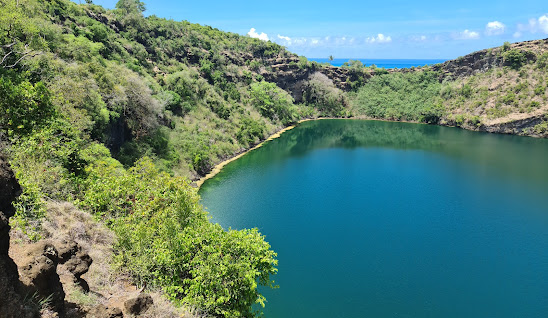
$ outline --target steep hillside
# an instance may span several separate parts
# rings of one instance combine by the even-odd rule
[[[353,102],[353,115],[394,120],[406,120],[461,127],[474,130],[541,137],[547,137],[548,117],[548,39],[510,44],[506,43],[500,47],[479,51],[447,62],[429,67],[407,70],[392,70],[387,74],[372,78],[362,87]]]

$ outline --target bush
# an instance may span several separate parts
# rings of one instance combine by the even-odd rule
[[[0,113],[3,113],[0,117],[0,129],[5,131],[9,134],[28,134],[34,129],[44,125],[50,119],[54,116],[56,112],[50,100],[50,95],[44,84],[40,82],[34,84],[28,81],[17,77],[13,80],[6,76],[0,74]]]
[[[472,94],[472,88],[469,84],[465,84],[461,89],[461,95],[467,98],[469,98]]]
[[[520,69],[522,65],[526,62],[526,58],[524,53],[521,51],[516,49],[512,49],[503,53],[503,57],[504,61],[505,64],[510,66],[511,68],[516,70]]]
[[[244,117],[241,122],[240,127],[236,135],[237,140],[243,145],[248,146],[256,143],[264,137],[264,133],[266,129],[264,122],[255,120],[251,118]]]
[[[296,113],[293,104],[293,99],[288,93],[276,86],[276,84],[263,81],[251,84],[251,103],[261,114],[263,116],[275,121],[279,121],[284,125],[290,124],[296,122]]]
[[[322,116],[343,116],[346,106],[348,106],[348,102],[344,94],[339,89],[335,87],[325,75],[316,73],[312,77],[304,88],[303,91],[303,100],[310,105],[318,109],[318,110]]]
[[[433,112],[434,117],[427,120],[435,120],[438,114],[438,110],[435,105],[441,104],[440,96],[441,84],[439,83],[437,73],[429,71],[424,72],[404,73],[394,73],[376,76],[372,77],[358,92],[353,104],[354,111],[358,115],[366,115],[375,118],[414,120],[423,120]]]
[[[537,62],[537,67],[540,69],[544,69],[548,68],[548,52],[546,52],[544,53],[538,57]]]
[[[276,255],[257,230],[225,231],[219,226],[208,222],[206,213],[201,208],[196,191],[186,180],[160,172],[149,159],[144,158],[126,172],[119,164],[100,160],[87,168],[90,178],[86,181],[87,191],[80,203],[81,207],[92,211],[106,221],[118,236],[115,264],[131,273],[140,284],[162,287],[171,298],[196,306],[210,314],[231,317],[248,317],[252,315],[252,305],[256,303],[264,305],[264,298],[257,290],[258,284],[273,287],[270,276],[276,273]]]

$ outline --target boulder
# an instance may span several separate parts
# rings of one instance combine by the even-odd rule
[[[46,300],[51,308],[58,312],[64,312],[64,300],[65,294],[57,272],[58,258],[58,252],[54,245],[49,241],[43,241],[31,245],[27,248],[23,265],[19,267],[20,278],[27,295],[36,295],[42,300]]]
[[[151,307],[153,303],[153,300],[151,296],[147,294],[140,294],[136,297],[127,299],[124,303],[124,308],[126,312],[132,315],[139,315],[143,313]]]

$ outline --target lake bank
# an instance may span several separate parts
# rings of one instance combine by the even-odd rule
[[[436,124],[430,124],[413,121],[400,120],[380,119],[363,116],[358,116],[346,118],[327,117],[309,118],[300,120],[295,124],[284,128],[272,134],[265,139],[261,141],[256,145],[237,154],[214,165],[213,169],[203,177],[193,181],[197,188],[200,189],[204,182],[218,174],[224,166],[240,158],[251,151],[260,148],[267,142],[280,137],[283,133],[296,127],[303,122],[328,119],[349,120],[367,120],[387,122],[399,122],[449,127],[453,127],[471,131],[492,133],[496,134],[521,135],[519,131],[525,128],[532,127],[542,121],[544,115],[536,115],[538,116],[527,117],[513,121],[499,122],[489,126],[483,125],[478,126],[465,123],[459,126],[454,122],[447,122]],[[545,138],[545,136],[539,135],[525,135],[536,138]]]

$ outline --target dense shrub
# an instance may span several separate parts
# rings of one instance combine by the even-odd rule
[[[39,82],[34,84],[17,76],[9,77],[0,73],[0,114],[0,129],[5,131],[9,134],[28,134],[34,129],[43,125],[56,113],[50,99],[50,94],[43,83]]]
[[[127,171],[112,161],[99,161],[88,167],[87,191],[80,205],[102,217],[116,233],[119,239],[117,248],[120,252],[116,257],[116,264],[134,275],[141,284],[163,287],[170,297],[199,307],[211,314],[229,317],[249,317],[252,313],[251,306],[256,303],[264,304],[264,299],[257,290],[258,285],[274,286],[269,277],[276,273],[275,254],[257,230],[225,231],[219,226],[208,222],[206,214],[202,209],[195,189],[184,179],[170,176],[159,171],[150,160],[145,158]]]
[[[439,98],[441,87],[437,77],[436,73],[428,71],[423,72],[403,73],[398,73],[386,74],[372,77],[359,91],[353,103],[353,109],[356,114],[361,114],[376,118],[383,118],[399,120],[417,120],[432,121],[439,117],[441,113],[437,106],[440,102]]]
[[[308,82],[303,91],[303,100],[307,103],[316,107],[322,116],[345,116],[345,109],[348,105],[347,99],[343,92],[333,86],[332,82],[324,74],[315,73]]]
[[[285,125],[292,123],[296,121],[296,111],[293,105],[293,100],[288,93],[276,86],[276,84],[263,81],[254,83],[251,86],[251,102],[256,109],[265,117],[275,121],[279,121]]]
[[[516,70],[520,69],[522,65],[526,62],[526,58],[524,53],[521,51],[517,49],[511,49],[509,50],[504,52],[503,55],[504,60],[505,64],[509,65],[511,68]]]

